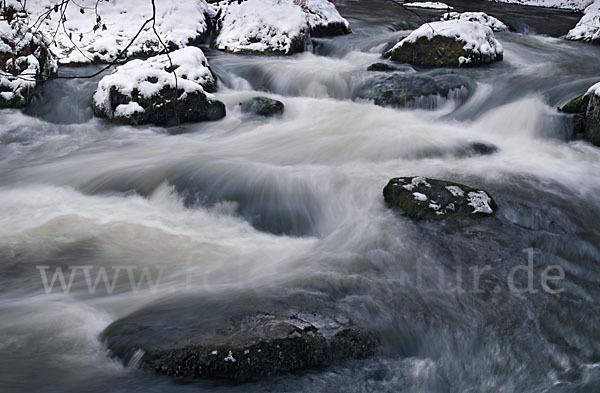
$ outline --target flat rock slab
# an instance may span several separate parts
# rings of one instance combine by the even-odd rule
[[[376,353],[378,341],[374,335],[360,330],[347,318],[340,316],[334,317],[313,313],[295,313],[277,315],[266,312],[242,310],[232,307],[228,309],[215,308],[210,312],[204,307],[174,305],[144,309],[114,322],[101,334],[111,352],[129,364],[134,364],[162,375],[177,377],[220,379],[242,382],[294,371],[325,367],[342,360],[366,358]]]
[[[422,177],[398,177],[390,180],[383,191],[384,199],[389,207],[399,209],[407,216],[414,219],[438,220],[454,218],[472,218],[488,216],[492,215],[497,207],[495,202],[486,191],[455,183]]]

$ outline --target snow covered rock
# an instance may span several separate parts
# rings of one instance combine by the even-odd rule
[[[492,215],[496,208],[496,204],[486,191],[455,183],[421,177],[401,177],[390,180],[383,191],[384,199],[388,207],[401,210],[405,216],[415,219],[437,220],[453,218],[472,218]]]
[[[568,9],[577,11],[581,11],[591,4],[594,0],[488,0],[490,1],[522,5],[532,6],[536,6],[552,8]]]
[[[136,59],[118,67],[115,72],[101,79],[92,101],[92,106],[96,115],[118,123],[131,124],[148,124],[165,125],[177,122],[193,122],[219,119],[225,116],[225,105],[209,93],[216,90],[216,80],[208,66],[207,61],[202,51],[195,47],[187,47],[170,53],[173,66],[166,55],[160,55],[144,60]]]
[[[454,8],[442,2],[408,2],[410,3],[401,2],[402,5],[407,7],[420,8],[430,9],[445,10],[450,10]]]
[[[473,22],[477,22],[492,29],[495,32],[508,30],[508,26],[496,18],[488,15],[483,12],[465,12],[461,13],[457,12],[449,12],[451,13],[446,13],[442,16],[442,20],[457,20]]]
[[[282,54],[287,55],[303,51],[310,36],[323,36],[350,33],[348,22],[340,16],[333,4],[326,0],[247,0],[245,1],[225,1],[218,4],[218,11],[219,17],[218,21],[219,33],[215,42],[216,48],[230,52],[242,54]]]
[[[584,133],[586,139],[595,145],[600,146],[600,82],[590,88],[585,94],[574,99],[560,109],[562,112],[574,114],[575,118],[575,132],[580,132]]]
[[[148,0],[112,0],[108,1],[82,0],[71,2],[64,8],[60,8],[61,0],[27,0],[26,7],[32,25],[40,15],[51,10],[49,19],[44,19],[39,25],[39,29],[45,36],[50,37],[55,35],[56,45],[51,48],[61,64],[107,63],[113,60],[130,42],[142,26],[152,15],[152,3]],[[172,50],[190,45],[208,41],[210,30],[210,18],[212,11],[205,0],[179,0],[175,1],[156,1],[156,29],[163,42]],[[125,58],[133,56],[150,56],[158,53],[163,49],[152,27],[152,23],[148,23],[126,52]],[[64,31],[59,25],[60,16],[65,13]]]
[[[600,0],[596,0],[595,2],[585,9],[585,14],[575,27],[567,34],[566,38],[570,40],[575,40],[588,42],[598,44],[600,44]]]
[[[500,43],[495,39],[492,29],[479,23],[459,20],[445,21],[426,23],[414,31],[407,37],[394,46],[391,51],[391,57],[393,61],[409,63],[417,66],[444,67],[472,66],[492,62],[503,59],[503,49]]]
[[[191,315],[184,308],[183,313],[166,320],[161,319],[161,313],[151,313],[145,310],[120,319],[109,326],[102,335],[112,353],[128,363],[136,361],[138,365],[162,375],[178,377],[231,380],[237,382],[249,381],[278,374],[327,366],[337,361],[364,358],[374,355],[378,344],[374,335],[356,329],[347,318],[320,315],[315,313],[306,314],[276,315],[264,312],[244,313],[238,311],[240,307],[236,305],[227,309],[218,309],[220,314],[225,314],[228,318],[223,322],[220,315],[207,321],[197,317],[198,311]]]
[[[3,8],[3,14],[0,20],[0,108],[20,108],[29,104],[33,96],[37,84],[45,80],[57,71],[57,66],[48,49],[47,43],[40,32],[32,33],[19,16],[12,11]]]

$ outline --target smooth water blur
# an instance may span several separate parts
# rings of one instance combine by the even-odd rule
[[[598,264],[600,260],[600,149],[573,139],[569,120],[554,109],[597,81],[600,48],[543,36],[502,33],[497,36],[505,48],[505,60],[488,67],[456,70],[476,80],[476,88],[465,101],[440,99],[435,110],[381,108],[357,96],[372,75],[365,68],[378,59],[386,44],[407,32],[384,29],[358,4],[340,6],[355,23],[352,36],[320,40],[314,51],[289,58],[236,56],[208,51],[209,59],[222,81],[218,97],[226,103],[229,115],[219,122],[184,125],[172,128],[115,126],[93,117],[87,106],[95,82],[55,81],[47,84],[27,111],[2,110],[0,119],[0,392],[238,391],[587,392],[600,390],[600,317]],[[179,305],[158,315],[166,320],[184,311],[205,319],[215,310],[208,306],[213,297],[255,311],[254,299],[267,299],[281,308],[344,313],[360,326],[378,333],[382,341],[381,353],[375,358],[239,386],[213,382],[189,382],[157,377],[110,358],[98,335],[113,321],[143,307],[166,301]],[[453,228],[438,224],[415,223],[389,211],[383,204],[382,189],[391,177],[412,175],[447,179],[489,189],[500,207],[496,223]],[[61,293],[59,280],[53,292],[46,295],[40,273],[47,272],[49,281],[57,266],[68,276],[70,266],[91,266],[92,280],[100,268],[106,268],[111,279],[116,265],[125,268],[110,291],[101,283],[92,295],[81,269],[74,277],[70,293]],[[528,263],[525,248],[535,248],[536,294],[514,294],[506,288],[506,276],[515,265]],[[287,106],[282,118],[261,119],[242,114],[237,104],[258,94],[280,99]],[[450,292],[439,283],[440,271],[452,282],[462,268],[465,283],[472,279],[469,268],[491,265],[481,281],[481,293]],[[560,265],[566,272],[560,297],[540,290],[539,274],[548,265]],[[144,283],[133,292],[126,268],[138,279],[144,268],[154,278],[162,271],[159,288]],[[469,150],[474,142],[497,146],[497,153],[479,156]],[[438,71],[406,68],[405,72],[431,74]]]

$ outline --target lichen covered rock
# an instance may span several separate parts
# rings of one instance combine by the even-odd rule
[[[500,43],[495,39],[492,29],[477,22],[458,20],[427,23],[423,25],[393,47],[391,51],[391,59],[394,61],[407,63],[418,66],[435,67],[449,67],[472,66],[494,62],[503,59],[503,49]]]
[[[384,200],[389,207],[400,210],[406,216],[414,219],[437,220],[455,218],[473,218],[493,215],[497,205],[492,198],[486,191],[451,182],[421,177],[401,177],[391,179],[383,190]]]
[[[163,324],[141,323],[134,317],[121,319],[108,327],[102,335],[112,353],[129,363],[134,362],[161,375],[195,378],[224,379],[241,382],[273,375],[329,365],[336,361],[347,359],[360,359],[374,355],[378,344],[376,337],[357,329],[347,320],[339,320],[311,313],[286,316],[280,316],[260,312],[253,314],[239,315],[228,319],[224,325],[196,324],[187,319],[183,326],[173,330]],[[147,341],[147,337],[162,337],[161,341]],[[181,335],[179,331],[184,329],[185,333]]]
[[[96,115],[118,123],[135,125],[142,124],[166,125],[179,122],[194,122],[219,119],[225,116],[225,105],[209,93],[216,90],[216,80],[202,51],[195,47],[187,47],[170,53],[171,64],[168,55],[160,55],[144,60],[133,60],[117,68],[115,72],[103,78],[99,83],[98,88],[93,97],[92,106]]]
[[[572,100],[560,109],[563,112],[574,115],[574,129],[575,133],[583,133],[586,139],[597,146],[600,146],[600,82],[590,88],[586,93]]]
[[[5,15],[0,21],[0,108],[21,108],[26,106],[30,103],[38,83],[42,82],[57,71],[57,65],[50,54],[47,43],[40,32],[32,32],[20,18],[16,11],[7,19]]]
[[[260,116],[269,117],[283,114],[284,108],[284,104],[277,100],[272,99],[265,97],[255,97],[251,99],[241,103],[240,104],[242,112],[255,114]]]

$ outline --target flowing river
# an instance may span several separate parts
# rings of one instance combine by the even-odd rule
[[[338,9],[352,23],[353,35],[315,41],[312,51],[290,57],[242,57],[206,50],[210,62],[221,81],[217,97],[227,104],[228,115],[221,121],[165,128],[115,126],[94,118],[88,104],[98,80],[53,80],[43,87],[28,110],[0,110],[0,392],[328,391],[455,392],[600,392],[600,149],[574,137],[568,119],[555,109],[600,80],[600,47],[555,38],[573,26],[579,16],[560,11],[482,3],[518,31],[495,34],[505,49],[504,61],[480,68],[454,70],[474,81],[472,89],[444,97],[429,97],[403,109],[379,107],[362,97],[374,74],[365,68],[380,60],[381,53],[418,23],[415,16],[388,1],[337,1]],[[219,318],[220,307],[253,307],[258,300],[271,302],[281,309],[296,307],[344,313],[360,327],[376,332],[382,341],[377,357],[240,385],[201,381],[181,381],[157,376],[110,357],[99,335],[112,322],[148,305],[167,303],[174,306],[155,309],[166,320],[188,312],[202,318]],[[436,223],[416,223],[386,208],[381,191],[391,177],[414,175],[446,179],[487,189],[499,205],[496,224],[453,228]],[[238,103],[259,93],[285,102],[284,116],[267,120],[249,117],[240,111]],[[530,263],[534,267],[531,278],[522,271],[515,275],[519,289],[531,284],[530,292],[508,290],[506,282],[512,268]],[[565,277],[544,290],[540,278],[546,266],[562,267]],[[469,148],[475,142],[496,146],[495,154],[474,154]],[[114,287],[100,283],[93,292],[88,285],[103,268]],[[67,291],[58,277],[49,289],[58,267],[64,274]],[[433,74],[441,71],[406,68],[403,72]],[[91,67],[62,70],[74,74],[90,73]],[[474,267],[486,270],[475,284]],[[451,290],[460,281],[464,290]]]

